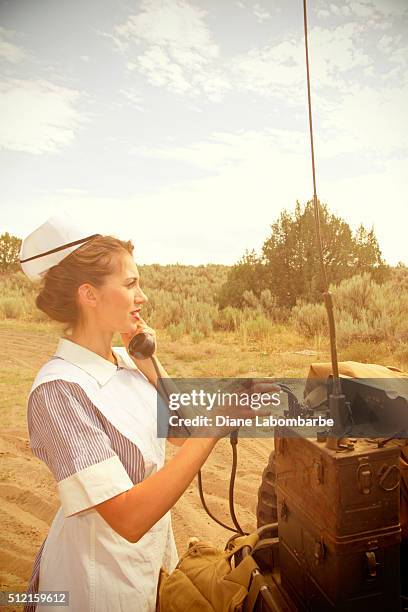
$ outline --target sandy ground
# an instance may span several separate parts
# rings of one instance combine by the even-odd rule
[[[1,426],[0,435],[0,493],[1,497],[0,568],[1,590],[24,591],[31,573],[34,557],[48,531],[49,526],[59,506],[59,502],[54,481],[47,467],[30,452],[26,422],[26,398],[36,372],[55,348],[55,335],[45,328],[33,331],[28,326],[14,331],[0,327],[0,341],[5,349],[1,361],[0,390],[0,404]],[[235,491],[236,513],[243,528],[249,530],[256,528],[257,494],[262,471],[266,464],[273,444],[272,439],[254,440],[241,440],[238,449],[238,466]],[[231,533],[216,525],[205,513],[201,506],[195,480],[173,509],[173,525],[179,554],[184,551],[190,536],[208,539],[222,547]],[[207,503],[213,512],[224,522],[231,523],[228,512],[228,486],[231,463],[231,450],[228,440],[222,440],[218,444],[202,470]],[[176,452],[178,448],[168,445],[168,459]]]
[[[25,427],[3,430],[0,437],[1,469],[0,493],[1,497],[0,511],[2,527],[0,539],[2,552],[0,566],[2,590],[21,590],[25,588],[35,554],[47,533],[51,520],[60,505],[53,478],[46,466],[32,455],[28,442]],[[239,461],[235,491],[235,503],[236,513],[244,529],[255,529],[257,494],[261,473],[267,462],[271,447],[271,440],[243,440],[239,445]],[[198,536],[222,545],[230,534],[211,520],[202,509],[195,480],[176,505],[172,513],[174,531],[179,552],[183,551],[190,536]],[[228,519],[228,485],[231,462],[230,444],[223,440],[216,448],[203,469],[203,478],[207,502],[212,512],[223,521],[231,523]],[[172,456],[177,449],[169,446],[168,457]]]
[[[1,497],[0,511],[2,527],[0,541],[2,551],[0,564],[1,590],[24,590],[30,575],[34,556],[48,532],[48,528],[59,505],[59,501],[53,478],[45,465],[31,454],[25,426],[4,429],[0,437],[1,471],[0,493]],[[235,507],[238,518],[243,528],[249,530],[256,527],[256,504],[261,472],[266,464],[271,448],[271,440],[243,440],[239,445],[239,461],[235,491]],[[172,510],[174,532],[179,553],[185,549],[190,536],[196,536],[223,545],[231,534],[213,522],[202,509],[195,480]],[[203,477],[207,503],[214,514],[223,521],[231,524],[228,514],[228,485],[231,462],[230,444],[224,439],[217,446],[203,469]],[[173,447],[168,447],[168,458],[178,451]]]

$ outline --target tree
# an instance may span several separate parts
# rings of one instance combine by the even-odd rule
[[[19,261],[19,254],[22,240],[6,232],[0,236],[0,272],[12,272],[18,270],[20,266]]]
[[[252,251],[246,251],[244,255],[239,262],[232,267],[228,273],[227,280],[222,286],[218,294],[217,301],[222,309],[228,305],[238,307],[242,307],[246,304],[244,294],[247,291],[252,291],[255,295],[259,295],[263,288],[263,265],[253,249]]]
[[[381,258],[381,252],[372,227],[368,232],[363,225],[360,225],[356,232],[355,239],[354,262],[358,269],[358,273],[369,272],[376,282],[383,282],[389,274],[389,269]]]
[[[303,208],[298,201],[293,214],[284,209],[278,219],[271,226],[272,233],[263,245],[261,257],[257,257],[254,252],[236,264],[231,271],[220,293],[220,305],[242,305],[242,295],[245,290],[252,291],[258,297],[263,289],[269,289],[280,307],[292,307],[299,298],[312,302],[320,299],[323,287],[316,236],[313,202],[308,202]],[[388,268],[382,259],[380,250],[373,229],[367,231],[361,224],[354,236],[349,225],[342,219],[331,213],[323,203],[320,207],[320,220],[323,258],[330,284],[337,284],[342,280],[359,273],[370,272],[377,275],[377,281],[381,273],[384,277]]]

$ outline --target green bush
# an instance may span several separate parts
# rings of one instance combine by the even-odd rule
[[[307,338],[326,339],[328,334],[327,316],[324,305],[300,302],[290,311],[277,306],[276,299],[268,288],[256,293],[246,290],[243,295],[243,306],[239,308],[230,306],[220,309],[215,300],[219,288],[225,280],[228,268],[224,266],[152,266],[140,266],[142,286],[150,300],[143,306],[142,317],[154,328],[167,331],[171,339],[176,341],[188,333],[195,343],[211,336],[214,331],[235,332],[243,343],[258,343],[266,350],[274,346],[275,336],[280,323],[290,323],[301,334]],[[355,276],[331,288],[335,309],[336,330],[339,347],[344,348],[354,343],[382,342],[396,348],[404,360],[408,342],[408,269],[401,265],[393,269],[387,282],[379,284],[367,274]],[[44,321],[48,318],[34,306],[39,284],[33,283],[21,272],[0,276],[0,319],[23,319],[29,321]]]
[[[249,313],[247,313],[247,319],[241,323],[241,325],[239,329],[240,333],[250,340],[255,340],[260,341],[266,338],[270,334],[273,327],[271,321],[267,319],[264,315],[258,314],[253,318],[248,316]]]
[[[21,299],[16,296],[12,296],[8,297],[0,297],[0,310],[2,313],[3,318],[10,319],[21,319],[25,311],[25,302]]]
[[[339,347],[346,347],[353,342],[387,342],[392,346],[408,342],[408,289],[394,278],[381,285],[372,280],[368,274],[363,274],[344,281],[337,286],[332,288],[337,337]],[[299,332],[308,337],[312,337],[317,334],[328,335],[328,326],[325,308],[322,304],[299,304],[292,309],[292,320]]]
[[[214,322],[214,329],[223,331],[234,332],[238,330],[243,320],[243,313],[241,309],[229,306],[219,311],[217,319]]]
[[[202,332],[198,330],[194,330],[191,334],[191,338],[193,343],[196,344],[200,343],[203,339],[204,341],[205,336]]]
[[[312,338],[316,336],[324,336],[327,332],[327,316],[325,306],[321,304],[300,303],[300,301],[292,310],[292,321],[297,331],[304,336],[308,338]]]
[[[182,322],[178,324],[171,324],[167,327],[167,331],[172,341],[175,341],[179,339],[184,336],[186,332],[184,323]]]

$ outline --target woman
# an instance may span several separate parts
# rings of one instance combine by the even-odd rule
[[[170,571],[176,566],[177,558],[169,511],[188,486],[216,444],[217,438],[192,438],[177,441],[181,448],[168,463],[164,466],[164,440],[157,438],[156,391],[156,374],[150,362],[135,360],[123,349],[111,349],[113,333],[120,332],[126,347],[133,335],[147,328],[139,312],[147,299],[140,286],[138,271],[132,256],[132,243],[101,235],[88,236],[67,219],[53,217],[23,241],[20,257],[23,270],[33,279],[41,277],[43,281],[36,305],[52,319],[67,324],[66,336],[61,339],[54,357],[43,366],[35,379],[28,401],[28,425],[32,450],[51,470],[57,482],[61,505],[35,561],[29,591],[69,591],[69,610],[79,612],[154,611],[160,567]],[[46,610],[61,610],[56,603],[47,605]],[[239,416],[249,416],[251,410],[243,409]],[[25,610],[43,610],[39,604]],[[229,432],[225,429],[219,432],[219,437]]]

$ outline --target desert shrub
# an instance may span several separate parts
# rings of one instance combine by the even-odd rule
[[[23,272],[19,271],[18,272],[3,277],[3,287],[5,291],[21,291],[27,294],[36,293],[39,283],[34,282],[29,279]]]
[[[363,274],[344,281],[337,286],[332,288],[338,345],[343,348],[354,342],[387,342],[392,346],[408,342],[408,291],[405,286],[398,283],[394,278],[380,285],[371,279],[368,274]],[[321,304],[299,304],[292,309],[292,320],[298,331],[307,337],[313,337],[316,333],[328,336],[328,327],[325,307]]]
[[[266,316],[272,320],[276,320],[278,310],[282,310],[278,308],[278,304],[276,296],[272,295],[270,289],[265,289],[261,291],[259,299],[260,306],[262,311]]]
[[[408,291],[408,266],[407,266],[400,262],[398,265],[390,270],[389,279],[391,283],[395,286],[403,290]]]
[[[250,308],[255,308],[259,307],[259,298],[254,294],[252,290],[248,290],[244,291],[242,296],[244,305]]]
[[[315,336],[324,336],[327,332],[327,318],[325,306],[322,304],[313,304],[299,302],[292,310],[292,322],[299,333],[308,338],[311,338]]]
[[[143,309],[142,317],[151,325],[159,329],[165,329],[171,325],[177,325],[183,321],[186,331],[191,332],[196,325],[200,332],[207,336],[211,334],[218,315],[218,310],[214,298],[219,288],[225,280],[228,267],[220,265],[192,266],[184,266],[178,265],[162,266],[156,265],[139,266],[141,278],[141,283],[149,299]],[[35,300],[38,290],[38,283],[33,283],[20,271],[15,273],[0,275],[0,293],[3,297],[21,302],[20,306],[7,306],[6,309],[9,314],[13,311],[13,316],[28,320],[43,320],[43,316],[39,312],[35,305]]]
[[[25,311],[25,304],[24,300],[15,295],[13,296],[4,296],[0,297],[0,310],[2,313],[2,317],[8,319],[21,319]]]
[[[217,318],[214,322],[214,330],[220,330],[225,331],[234,332],[238,330],[243,320],[243,313],[241,309],[229,306],[219,311]]]
[[[341,359],[367,363],[376,363],[382,365],[390,365],[390,353],[389,346],[383,342],[375,343],[358,340],[360,341],[348,342],[346,347],[341,349]],[[392,365],[398,365],[399,360],[398,360],[393,353]]]
[[[335,301],[335,306],[337,310],[348,314],[354,320],[358,321],[362,314],[370,308],[374,307],[376,295],[381,291],[381,287],[372,281],[369,274],[364,274],[360,276],[355,276],[341,283],[334,289]]]
[[[253,315],[255,317],[258,312],[275,323],[287,321],[290,314],[290,310],[278,305],[278,301],[268,288],[261,291],[259,296],[255,295],[252,290],[248,290],[243,293],[242,297],[245,308],[249,308],[255,311]]]
[[[241,338],[244,343],[249,342],[247,341],[261,343],[264,347],[270,344],[275,330],[275,325],[261,313],[251,311],[250,309],[244,310],[244,319],[241,323],[238,330]]]
[[[194,344],[197,344],[201,342],[205,337],[205,336],[202,332],[198,330],[194,330],[191,334],[191,339]]]
[[[209,336],[213,330],[213,321],[216,317],[218,312],[217,308],[213,305],[202,302],[198,302],[196,298],[192,297],[184,300],[183,305],[183,319],[185,323],[187,333],[191,333],[194,331],[200,331],[205,336]]]
[[[157,264],[152,265],[147,265],[139,266],[142,284],[144,289],[149,297],[151,290],[160,290],[173,295],[178,295],[185,298],[194,297],[203,302],[214,303],[214,298],[219,288],[225,281],[229,267],[220,265],[192,266],[184,266],[179,264],[162,266]]]
[[[291,311],[278,307],[276,298],[268,288],[258,292],[245,291],[243,295],[243,306],[239,308],[228,306],[220,310],[216,302],[217,291],[225,280],[228,270],[227,266],[167,266],[152,265],[140,267],[142,285],[149,299],[142,311],[143,318],[154,328],[168,331],[170,338],[177,340],[187,333],[197,339],[208,337],[215,331],[235,332],[243,342],[257,342],[272,347],[278,324],[290,324],[305,338],[327,339],[327,319],[324,305],[299,302]],[[331,288],[333,295],[338,343],[341,349],[355,343],[383,342],[398,349],[403,360],[408,340],[408,269],[402,264],[391,270],[388,281],[382,284],[377,283],[367,274],[352,277]],[[39,283],[32,283],[21,271],[13,274],[0,275],[0,318],[15,318],[30,321],[44,321],[48,318],[34,306]]]
[[[21,271],[16,273],[0,276],[0,309],[2,318],[36,320],[32,317],[33,313],[37,310],[35,304],[35,299],[38,287],[38,283],[34,283],[27,278]]]
[[[404,370],[408,370],[408,343],[404,343],[400,342],[396,347],[395,350],[394,355],[400,368]]]
[[[182,322],[178,324],[171,324],[167,327],[167,331],[172,341],[174,341],[178,340],[183,336],[184,336],[186,332],[184,323]]]

